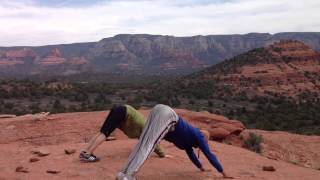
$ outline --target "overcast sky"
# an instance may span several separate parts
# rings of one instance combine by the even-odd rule
[[[202,35],[217,34],[241,34],[253,32],[267,32],[271,33],[282,32],[320,32],[320,0],[0,0],[0,46],[33,45],[40,45],[97,41],[103,38],[125,33],[128,34],[142,34],[140,33],[182,36]]]

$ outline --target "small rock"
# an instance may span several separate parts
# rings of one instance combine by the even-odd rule
[[[209,114],[211,113],[207,111],[200,111],[200,113]]]
[[[272,166],[263,166],[262,170],[263,168],[263,171],[276,171],[276,169]]]
[[[52,174],[57,174],[61,172],[62,171],[54,170],[48,170],[45,172]]]
[[[116,138],[112,136],[110,136],[106,138],[106,141],[112,141],[116,140]]]
[[[10,114],[0,114],[0,118],[12,118],[16,117],[16,115]]]
[[[7,125],[6,130],[11,130],[15,129],[16,126],[12,125],[8,126]]]
[[[43,156],[47,156],[51,153],[48,152],[43,151],[39,152],[38,156],[43,157]]]
[[[270,159],[274,160],[278,160],[278,158],[273,156],[269,156],[268,154],[267,158]]]
[[[38,154],[39,152],[39,150],[32,150],[31,153],[34,154]]]
[[[18,166],[15,171],[18,172],[29,173],[29,170],[26,168],[22,166]]]
[[[65,150],[65,154],[69,155],[75,153],[77,151],[74,149],[65,149],[64,152]]]
[[[33,150],[32,153],[35,154],[36,154],[40,157],[42,157],[47,156],[51,153],[45,150],[41,149],[39,150]]]
[[[32,117],[33,120],[37,121],[45,119],[50,113],[51,112],[40,112],[42,113],[33,114]]]
[[[30,158],[29,162],[36,162],[40,160],[39,158],[33,157],[34,158]]]

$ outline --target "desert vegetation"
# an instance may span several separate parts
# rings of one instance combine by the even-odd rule
[[[219,86],[213,82],[190,82],[186,83],[179,78],[170,80],[171,84],[166,81],[156,80],[146,83],[125,83],[95,82],[59,81],[55,80],[47,81],[32,81],[28,80],[0,81],[0,114],[14,114],[18,115],[48,111],[55,113],[85,111],[97,111],[109,109],[115,104],[128,103],[138,108],[142,106],[151,107],[158,103],[167,104],[174,107],[183,108],[199,111],[206,111],[227,116],[232,119],[238,119],[244,123],[248,128],[256,128],[268,130],[282,130],[304,134],[320,134],[320,101],[314,94],[306,92],[301,93],[299,100],[289,98],[272,94],[263,97],[257,96],[251,97],[245,92],[235,94],[231,88],[227,86]]]
[[[261,153],[262,149],[261,143],[263,142],[263,139],[261,135],[258,135],[254,133],[249,133],[249,137],[247,137],[244,141],[244,147],[252,151],[257,153]]]

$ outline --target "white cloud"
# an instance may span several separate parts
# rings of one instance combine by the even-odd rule
[[[180,36],[218,34],[227,34],[257,32],[268,32],[272,33],[294,31],[320,31],[320,2],[312,0],[237,0],[230,0],[226,1],[220,0],[211,1],[207,0],[200,1],[192,0],[142,0],[138,1],[122,0],[114,0],[93,4],[90,6],[75,6],[53,7],[41,5],[31,0],[22,0],[14,1],[4,0],[0,2],[0,46],[27,45],[39,45],[65,43],[95,41],[121,33],[141,33],[171,35]]]

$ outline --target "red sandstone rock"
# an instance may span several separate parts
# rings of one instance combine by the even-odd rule
[[[245,128],[245,127],[240,121],[234,120],[230,120],[224,116],[207,113],[195,112],[185,110],[177,109],[177,113],[184,119],[188,121],[195,126],[202,129],[206,130],[210,132],[210,139],[217,140],[222,140],[226,138],[231,134],[235,134],[237,135],[241,133]]]
[[[263,171],[276,171],[276,169],[272,166],[264,166],[262,167]]]
[[[18,172],[29,173],[29,172],[28,168],[26,168],[22,166],[18,166],[15,171]]]
[[[206,130],[200,130],[204,137],[205,137],[206,141],[210,140],[210,133]]]
[[[42,157],[50,155],[50,152],[47,151],[43,149],[38,149],[31,151],[33,154],[36,154],[40,157]]]
[[[57,48],[53,48],[55,49],[50,50],[52,51],[46,56],[51,57],[62,57],[62,55],[59,49]]]
[[[35,57],[36,55],[34,51],[28,48],[22,48],[24,49],[13,50],[7,51],[5,55],[7,59],[8,58],[11,59],[20,58],[31,57]]]
[[[246,137],[251,133],[254,133],[262,136],[263,140],[262,146],[263,148],[262,155],[270,159],[280,161],[291,162],[291,163],[306,167],[310,167],[316,170],[319,166],[320,158],[320,136],[312,136],[293,134],[287,132],[275,131],[272,132],[260,130],[255,130],[247,129],[241,133],[241,136]]]
[[[229,134],[230,136],[230,132],[222,128],[213,128],[209,130],[210,134],[210,139],[213,140],[221,140],[225,139]]]
[[[54,48],[56,49],[52,49],[50,53],[44,58],[39,60],[38,62],[37,60],[37,64],[39,64],[43,66],[46,66],[57,65],[65,63],[66,59],[64,58],[59,50],[60,49]]]
[[[16,117],[16,115],[8,114],[0,114],[0,118],[12,118]]]
[[[55,170],[47,170],[46,172],[50,174],[56,174],[61,173],[61,171]]]
[[[40,160],[39,158],[33,157],[34,158],[30,158],[29,162],[36,162]]]
[[[64,152],[65,150],[65,154],[69,155],[72,154],[73,154],[77,151],[74,149],[65,149]]]

